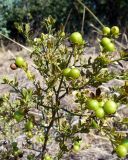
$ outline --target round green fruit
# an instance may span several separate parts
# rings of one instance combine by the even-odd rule
[[[99,118],[103,118],[105,116],[105,112],[104,112],[103,108],[98,108],[95,112],[96,117]]]
[[[111,40],[109,38],[105,37],[101,39],[101,45],[104,47],[110,43],[111,43]]]
[[[108,27],[103,27],[102,31],[104,35],[106,35],[110,34],[110,28]]]
[[[80,146],[76,144],[74,145],[73,146],[73,150],[74,152],[78,152],[80,150]]]
[[[52,160],[52,159],[49,155],[45,155],[44,160]]]
[[[69,68],[65,68],[62,73],[64,77],[65,76],[68,77],[69,76],[69,72],[72,70]]]
[[[110,114],[114,114],[115,113],[117,109],[117,105],[114,101],[110,100],[106,101],[103,108],[105,112],[105,113]]]
[[[97,100],[91,99],[87,101],[87,107],[88,109],[96,111],[99,107],[99,102]]]
[[[125,146],[128,152],[128,137],[127,139],[123,139],[121,143],[121,145]]]
[[[72,68],[68,74],[68,76],[74,79],[76,79],[80,77],[80,73],[79,69],[75,68]]]
[[[18,66],[20,68],[24,66],[25,65],[25,61],[21,56],[17,56],[15,62],[16,66]]]
[[[118,145],[116,149],[116,152],[118,156],[122,158],[125,157],[126,157],[127,153],[127,151],[126,147],[122,145]]]
[[[79,45],[83,44],[83,40],[82,36],[79,32],[75,32],[73,33],[72,33],[70,37],[70,41],[75,44],[79,44]]]
[[[113,43],[109,43],[104,46],[104,47],[106,51],[110,52],[114,52],[116,49],[114,44]]]
[[[119,35],[119,27],[117,26],[113,26],[111,29],[111,33],[114,35]]]

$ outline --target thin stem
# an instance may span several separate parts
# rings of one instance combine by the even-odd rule
[[[121,43],[116,40],[114,40],[116,44],[120,46],[121,48],[125,49],[127,48],[123,46],[122,43]]]
[[[32,50],[31,50],[17,42],[10,38],[1,33],[0,34],[0,35],[11,41],[21,47],[30,52],[32,52]]]
[[[94,26],[95,25],[91,23],[89,24],[94,30],[95,28],[95,32],[96,30],[100,35],[102,33],[102,29],[101,31],[98,27]]]
[[[59,99],[63,99],[61,98],[65,97],[66,93],[67,95],[67,90],[64,94],[59,97]]]
[[[72,10],[71,8],[67,17],[66,21],[64,25],[64,29],[65,29],[69,20]]]
[[[116,59],[111,61],[110,64],[115,62],[119,62],[119,61],[127,59],[125,58],[127,57],[122,57],[118,59]]]
[[[87,113],[86,115],[73,112],[69,111],[70,110],[63,108],[59,108],[62,110],[72,115],[79,116],[79,117],[83,116],[81,117],[87,116]]]
[[[59,87],[58,88],[57,94],[55,95],[57,95],[56,98],[59,99],[61,98],[59,98],[59,94],[61,87],[61,86],[63,82],[64,76],[62,76]],[[68,67],[69,64],[71,60],[72,56],[73,55],[75,46],[74,46],[72,51],[69,57],[66,67]]]
[[[56,46],[53,52],[52,53],[53,55],[54,53],[57,49],[59,47],[59,43],[61,39],[62,38],[59,38],[56,44]]]
[[[57,92],[56,97],[56,101],[58,101],[60,89],[61,89],[61,84],[62,86],[64,76],[61,77],[63,78],[61,78],[59,86]]]
[[[128,133],[128,131],[114,131],[117,133],[126,133],[124,134]]]
[[[41,153],[41,151],[34,148],[29,148],[25,149],[27,148],[22,148],[23,152],[34,152]]]
[[[76,1],[83,6],[93,17],[102,27],[104,27],[103,23],[99,20],[91,10],[83,3],[79,0]]]
[[[68,66],[70,62],[75,49],[75,46],[74,46],[72,51],[69,57],[66,67],[68,67]]]
[[[56,110],[53,111],[52,119],[47,129],[47,132],[45,134],[45,139],[44,144],[42,150],[42,156],[44,152],[45,151],[47,143],[49,137],[49,133],[51,128],[53,125],[56,113]]]
[[[82,21],[81,32],[83,36],[84,34],[84,28],[85,16],[85,8],[84,8]]]
[[[91,65],[93,64],[84,64],[83,66],[81,65],[77,65],[74,67],[80,67],[83,68],[81,67],[86,68],[91,68]]]
[[[57,92],[54,87],[53,90],[54,90],[56,97],[56,107],[53,107],[52,112],[52,117],[48,127],[47,126],[47,131],[45,133],[45,138],[44,143],[42,147],[42,151],[41,154],[40,154],[36,157],[39,158],[41,157],[43,160],[45,153],[45,151],[46,149],[49,136],[50,129],[52,128],[54,123],[56,120],[56,115],[59,109],[59,104],[60,98],[59,100],[59,95],[63,81],[63,77],[64,78],[62,75],[59,86]],[[74,47],[73,50],[69,57],[68,62],[66,67],[69,65],[71,58],[74,52]]]
[[[47,131],[45,133],[45,138],[44,142],[41,153],[35,158],[38,159],[40,160],[40,158],[43,159],[45,154],[46,146],[47,148],[47,143],[49,138],[49,134],[51,127],[52,127],[55,120],[56,110],[53,110],[52,114],[52,118],[51,123],[50,121],[48,128],[47,126]]]

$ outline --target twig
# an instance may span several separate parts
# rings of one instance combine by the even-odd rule
[[[116,131],[114,132],[121,133],[128,133],[128,129],[127,131]]]
[[[85,16],[85,8],[84,8],[82,21],[81,32],[83,36],[84,34],[84,28]]]
[[[67,91],[58,98],[61,99],[64,97],[65,97],[65,96],[67,93]]]
[[[103,23],[99,20],[91,10],[83,3],[79,0],[76,1],[83,6],[93,17],[102,27],[104,27]]]
[[[72,10],[71,8],[70,10],[65,23],[64,25],[64,29],[65,29],[70,17]]]
[[[37,113],[33,111],[29,111],[28,114],[40,117],[42,117],[42,114],[41,113]]]
[[[21,47],[30,52],[32,52],[32,50],[31,50],[19,43],[8,37],[1,33],[0,34],[0,35],[11,41]]]
[[[51,128],[53,125],[56,113],[56,110],[53,111],[52,119],[47,129],[47,131],[45,135],[45,139],[44,144],[42,150],[42,155],[40,156],[44,156],[44,152],[46,148],[48,139],[49,137],[49,132]]]
[[[28,148],[29,149],[21,149],[25,152],[31,152],[29,151],[33,152],[37,152],[40,153],[41,151],[40,150]]]
[[[62,75],[58,89],[55,93],[56,95],[56,109],[55,107],[52,111],[52,115],[51,122],[50,121],[48,128],[47,126],[47,130],[45,134],[45,138],[44,143],[42,147],[42,151],[41,154],[40,154],[36,157],[39,158],[41,157],[43,160],[45,152],[46,149],[49,136],[50,129],[51,129],[53,125],[55,120],[56,120],[56,115],[58,111],[59,107],[59,103],[60,99],[59,101],[59,95],[63,81],[63,77],[64,78]],[[69,57],[67,65],[67,67],[70,62],[72,56],[74,52],[74,47],[73,50]]]
[[[94,25],[95,24],[90,23],[89,25],[93,28],[99,33],[103,33],[102,32],[99,28]]]
[[[124,47],[121,43],[116,40],[114,40],[116,44],[120,46],[121,48],[126,49],[126,47]]]
[[[81,117],[87,116],[87,114],[83,115],[85,114],[81,114],[70,111],[67,109],[61,107],[60,109],[72,115],[79,116],[79,117],[83,116]]]

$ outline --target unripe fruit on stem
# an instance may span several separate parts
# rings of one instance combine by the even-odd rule
[[[106,35],[110,34],[110,28],[108,27],[103,27],[102,31],[104,35]]]
[[[102,109],[104,108],[98,108],[95,112],[96,117],[99,118],[103,118],[105,114],[104,110]]]
[[[52,160],[52,159],[49,155],[45,155],[44,160]]]
[[[69,77],[67,76],[69,76],[69,72],[72,70],[69,68],[65,68],[62,72],[63,76]]]
[[[125,157],[126,157],[127,153],[127,151],[126,147],[122,145],[118,145],[116,149],[116,152],[118,156],[122,158]]]
[[[80,73],[79,69],[75,68],[72,68],[68,74],[68,76],[72,78],[72,79],[76,79],[80,77]]]
[[[117,35],[119,35],[119,27],[117,26],[113,26],[111,29],[111,33],[116,36]]]
[[[113,52],[116,50],[115,45],[112,43],[108,43],[110,44],[106,44],[104,47],[106,51]]]
[[[123,139],[121,143],[121,145],[125,146],[128,152],[128,137],[127,139]]]
[[[26,64],[24,59],[20,56],[17,56],[15,62],[16,65],[20,68],[25,67]]]
[[[117,109],[117,105],[114,101],[110,100],[106,101],[103,108],[105,112],[105,113],[110,114],[114,114],[115,113]]]
[[[78,145],[73,145],[73,150],[74,152],[78,152],[80,150],[80,146]]]
[[[105,37],[104,36],[101,40],[101,44],[104,48],[107,44],[111,43],[111,40],[109,38]]]
[[[83,44],[83,40],[82,36],[79,32],[75,32],[71,34],[70,39],[70,40],[72,43],[80,45]]]
[[[91,99],[87,101],[87,107],[88,109],[96,111],[99,107],[99,102],[97,100]]]

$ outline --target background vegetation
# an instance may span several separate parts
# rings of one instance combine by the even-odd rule
[[[10,33],[10,36],[18,39],[22,37],[19,33],[17,29],[16,24],[26,23],[30,23],[32,30],[36,35],[37,36],[42,30],[42,20],[50,15],[52,15],[57,21],[56,27],[58,28],[62,22],[66,27],[66,31],[68,32],[72,32],[76,30],[81,30],[82,17],[84,10],[83,12],[83,7],[75,0],[42,0],[9,0],[0,0],[0,32],[1,32],[7,35]],[[127,11],[128,5],[127,0],[83,0],[83,3],[89,7],[93,12],[95,14],[96,14],[105,25],[117,25],[123,29],[124,30],[128,30],[127,26],[128,22],[127,20],[128,10]],[[98,27],[99,27],[97,23],[95,21],[87,11],[85,11],[85,24],[84,31],[87,31],[89,29],[89,25],[88,25],[90,22],[94,24]],[[38,32],[35,32],[35,28],[36,30]]]
[[[27,0],[0,0],[1,21],[0,25],[0,35],[28,51],[18,50],[8,49],[10,44],[6,45],[1,42],[0,75],[0,109],[0,154],[0,159],[9,160],[41,160],[78,159],[76,160],[85,159],[117,159],[117,157],[128,159],[128,92],[128,68],[127,64],[128,58],[128,39],[126,34],[127,26],[127,5],[126,1],[114,1],[106,0],[96,1],[88,0],[84,1],[76,0],[53,0]],[[91,23],[96,30],[101,30],[95,34],[94,29],[91,31]],[[27,47],[20,42],[27,42],[32,47]],[[91,37],[92,43],[87,40]],[[92,142],[93,136],[96,141]],[[93,38],[92,32],[96,35]],[[86,36],[86,41],[84,38],[84,33]],[[122,34],[122,30],[126,31]],[[75,158],[78,154],[79,158]]]

